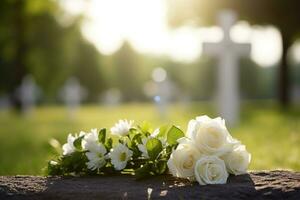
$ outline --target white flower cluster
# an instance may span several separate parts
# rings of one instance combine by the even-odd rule
[[[225,125],[225,121],[223,119],[219,118],[212,119],[207,116],[200,116],[189,122],[186,137],[178,139],[178,146],[172,153],[167,164],[170,172],[176,177],[186,178],[190,180],[197,180],[201,185],[210,184],[222,184],[226,183],[229,173],[236,175],[238,175],[246,173],[250,162],[251,156],[247,151],[244,145],[239,141],[233,138],[228,131]]]
[[[128,162],[131,158],[133,153],[125,144],[119,143],[117,144],[108,152],[106,148],[103,144],[99,142],[99,134],[97,129],[93,129],[88,133],[82,132],[78,135],[73,136],[72,133],[68,135],[67,143],[63,145],[63,156],[69,155],[75,152],[76,150],[74,143],[75,140],[80,137],[83,137],[81,143],[82,149],[87,152],[85,154],[88,160],[86,164],[87,168],[91,170],[101,169],[106,163],[109,158],[115,169],[116,170],[121,170],[125,168]],[[112,135],[123,136],[127,136],[131,127],[132,127],[133,121],[119,120],[119,122],[115,124],[115,126],[111,128]]]
[[[224,119],[216,118],[212,119],[207,116],[199,116],[189,122],[186,134],[178,127],[174,125],[170,126],[162,126],[154,131],[150,125],[144,122],[141,126],[133,127],[133,121],[124,120],[120,120],[110,129],[110,133],[115,136],[113,140],[111,137],[106,137],[106,129],[104,128],[98,132],[96,128],[87,133],[81,131],[79,135],[68,134],[67,143],[63,145],[63,156],[56,161],[50,161],[49,166],[50,174],[55,175],[60,174],[83,173],[95,172],[103,174],[111,172],[111,168],[120,172],[126,172],[122,170],[133,170],[137,178],[147,177],[150,175],[158,175],[166,173],[168,169],[174,177],[186,178],[192,181],[198,181],[200,185],[211,184],[226,184],[229,174],[238,175],[246,173],[250,162],[251,156],[247,151],[245,146],[231,136],[226,127]]]

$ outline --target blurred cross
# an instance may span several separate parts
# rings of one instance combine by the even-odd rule
[[[167,73],[165,69],[158,67],[159,68],[155,68],[152,73],[152,77],[155,84],[156,89],[154,99],[154,101],[158,109],[160,116],[161,119],[164,120],[166,118],[167,110],[169,103],[172,97],[173,87],[172,83],[169,79],[167,75]]]
[[[82,87],[81,86],[79,82],[75,77],[70,77],[66,82],[61,92],[63,93],[61,94],[66,105],[68,109],[70,119],[72,119],[75,117],[77,110],[80,105],[81,101],[83,100],[86,95],[86,92],[84,88]]]
[[[17,94],[21,101],[22,112],[26,115],[32,114],[31,113],[35,106],[36,101],[40,91],[39,90],[38,86],[36,85],[34,80],[32,76],[30,75],[28,75],[24,77],[20,86],[18,89]]]
[[[231,40],[230,35],[230,30],[237,20],[237,15],[232,11],[228,10],[224,10],[219,13],[218,18],[218,22],[223,31],[223,39],[218,43],[203,43],[203,53],[212,56],[217,56],[219,64],[218,65],[218,83],[217,85],[218,89],[217,96],[218,110],[220,115],[225,118],[229,125],[235,125],[239,120],[239,81],[238,74],[239,76],[238,63],[239,57],[246,56],[250,55],[251,48],[250,44],[244,43],[235,43]]]

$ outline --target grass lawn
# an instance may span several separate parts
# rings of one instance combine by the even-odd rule
[[[48,142],[51,138],[55,138],[64,144],[68,133],[75,133],[81,130],[88,130],[92,128],[110,127],[120,118],[134,119],[136,122],[149,121],[155,126],[170,122],[180,126],[185,130],[189,119],[193,118],[198,115],[208,114],[213,117],[215,116],[210,104],[196,103],[189,105],[171,105],[164,120],[160,118],[154,106],[150,104],[140,104],[136,103],[123,105],[116,107],[108,107],[91,105],[84,106],[77,112],[77,117],[73,119],[69,119],[66,111],[63,107],[55,106],[39,107],[31,116],[23,117],[12,112],[8,111],[0,111],[0,175],[29,174],[37,175],[43,174],[42,169],[53,155],[52,150]],[[246,144],[248,150],[252,155],[252,161],[249,169],[273,169],[284,168],[296,170],[300,171],[300,107],[293,107],[289,111],[281,112],[276,106],[269,102],[261,102],[245,104],[242,109],[241,123],[237,127],[229,128],[232,135]]]

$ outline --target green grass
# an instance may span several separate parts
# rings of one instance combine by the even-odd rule
[[[120,118],[134,119],[137,123],[146,120],[150,122],[155,126],[170,122],[180,126],[185,130],[189,119],[193,118],[198,115],[208,114],[214,117],[214,113],[209,104],[197,103],[188,106],[180,105],[174,105],[170,106],[168,114],[165,119],[161,119],[157,113],[155,106],[148,104],[135,104],[122,105],[117,107],[87,106],[82,107],[77,113],[77,117],[72,120],[68,118],[68,114],[64,108],[59,106],[49,107],[39,107],[30,117],[23,117],[12,112],[6,111],[0,111],[0,175],[27,174],[39,175],[43,173],[42,169],[46,164],[47,160],[53,156],[52,150],[48,142],[50,138],[55,138],[64,143],[68,133],[75,133],[81,130],[89,130],[93,128],[110,127]],[[232,135],[240,140],[246,145],[248,150],[252,155],[252,161],[249,169],[273,169],[284,168],[296,170],[300,171],[300,107],[294,107],[289,111],[282,112],[269,102],[261,102],[243,105],[242,112],[241,122],[238,127],[229,128]]]

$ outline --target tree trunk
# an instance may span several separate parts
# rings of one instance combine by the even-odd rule
[[[17,92],[18,87],[21,85],[23,77],[25,76],[26,69],[25,68],[25,54],[26,50],[25,37],[25,17],[24,13],[25,1],[23,0],[15,0],[14,5],[15,12],[14,13],[14,28],[15,46],[14,65],[15,71],[13,83],[12,88],[12,99],[11,97],[12,104],[15,109],[19,111],[21,108],[21,103],[20,96]]]
[[[289,91],[290,91],[289,75],[288,58],[288,50],[291,44],[291,38],[287,35],[289,34],[284,33],[284,31],[281,31],[282,41],[282,56],[279,71],[279,100],[280,104],[282,107],[286,107],[289,105],[290,101]]]

